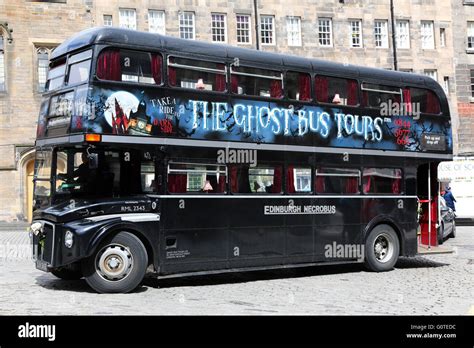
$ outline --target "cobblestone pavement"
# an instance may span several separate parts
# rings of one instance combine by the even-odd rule
[[[250,272],[237,274],[187,278],[159,281],[148,277],[142,287],[132,294],[96,294],[89,288],[84,280],[68,281],[57,279],[51,274],[36,270],[29,254],[27,232],[0,232],[0,315],[35,315],[73,314],[96,315],[113,315],[225,314],[230,315],[265,314],[368,315],[443,315],[474,314],[474,227],[458,227],[457,238],[445,241],[446,246],[454,247],[455,253],[451,254],[422,256],[411,258],[401,258],[393,271],[382,273],[365,272],[361,265],[323,266],[292,270]]]

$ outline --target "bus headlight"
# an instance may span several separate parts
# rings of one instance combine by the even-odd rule
[[[73,245],[74,241],[74,237],[72,232],[68,230],[65,232],[64,239],[64,243],[67,248],[71,248]]]

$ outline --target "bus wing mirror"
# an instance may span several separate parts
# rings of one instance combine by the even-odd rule
[[[88,164],[89,162],[89,168],[92,169],[97,169],[98,167],[98,154],[88,154],[88,160],[89,158]]]

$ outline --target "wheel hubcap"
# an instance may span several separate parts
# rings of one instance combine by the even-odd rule
[[[122,245],[116,244],[105,246],[98,254],[96,260],[96,271],[103,279],[111,281],[118,281],[123,279],[128,276],[133,266],[133,258],[129,249]]]
[[[393,242],[391,236],[385,233],[382,233],[375,239],[373,248],[374,250],[375,257],[378,261],[383,263],[387,262],[392,258],[393,252]]]

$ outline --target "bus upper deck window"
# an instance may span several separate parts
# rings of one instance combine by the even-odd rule
[[[283,74],[279,71],[240,66],[238,67],[231,67],[231,87],[232,93],[257,96],[270,97],[279,99],[283,97],[282,83],[283,79]]]
[[[69,66],[68,83],[70,85],[87,81],[89,77],[90,66],[91,60],[92,52],[93,51],[89,50],[70,56],[68,62]]]
[[[333,104],[355,106],[359,104],[358,89],[358,83],[356,80],[324,76],[317,76],[315,79],[315,92],[317,101],[323,103],[329,103]]]
[[[168,81],[169,85],[174,87],[189,88],[200,90],[204,90],[222,92],[226,92],[226,68],[224,64],[213,62],[177,57],[169,57],[168,64]]]
[[[387,193],[388,194],[400,194],[402,191],[401,187],[402,171],[401,169],[383,168],[363,168],[363,192],[366,194],[374,193],[377,194]]]
[[[132,82],[152,84],[162,84],[162,57],[160,54],[128,50],[104,49],[99,56],[97,66],[97,78],[105,80]]]
[[[413,105],[419,105],[419,110],[421,113],[434,114],[440,114],[441,110],[440,103],[438,98],[435,93],[430,90],[417,88],[409,88],[404,91],[404,102]]]
[[[56,61],[51,63],[49,72],[48,73],[48,79],[46,85],[47,90],[53,90],[58,88],[62,86],[64,82],[64,78],[66,69],[65,59],[60,59],[62,60]]]
[[[288,98],[294,100],[307,101],[311,101],[311,76],[305,73],[291,72],[287,72],[286,77],[285,85],[285,89],[287,93]]]
[[[363,105],[367,107],[377,108],[381,108],[385,105],[390,105],[394,103],[400,103],[402,94],[400,87],[375,84],[367,83],[362,83],[362,93]]]

